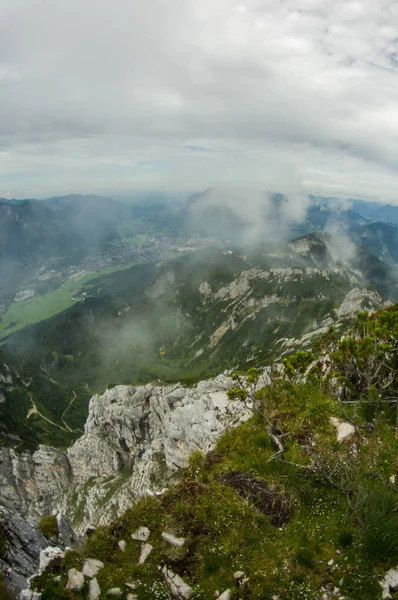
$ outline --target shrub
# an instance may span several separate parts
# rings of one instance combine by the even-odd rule
[[[339,534],[338,538],[338,542],[341,547],[346,548],[347,548],[352,545],[354,538],[354,534],[350,531],[343,531]]]
[[[43,535],[47,538],[57,537],[59,533],[58,525],[57,520],[55,515],[48,515],[50,516],[45,516],[41,519],[39,523],[39,527]]]
[[[361,539],[363,546],[363,550],[372,561],[379,562],[389,562],[398,560],[398,504],[395,492],[386,488],[374,488],[369,491],[365,500],[363,510],[363,518],[364,526],[362,532]]]

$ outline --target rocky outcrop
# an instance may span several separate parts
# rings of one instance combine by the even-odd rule
[[[81,532],[89,525],[106,524],[129,508],[139,496],[159,492],[168,476],[186,464],[188,457],[194,450],[209,451],[226,429],[248,418],[251,412],[243,402],[229,402],[226,392],[233,384],[227,376],[222,375],[214,379],[200,382],[196,387],[188,388],[178,384],[166,386],[117,386],[91,399],[84,434],[65,454],[53,448],[42,446],[33,454],[26,453],[18,454],[10,448],[0,448],[0,503],[25,516],[39,518],[44,515],[60,512],[70,515]]]
[[[42,534],[36,522],[32,520],[28,520],[8,508],[0,507],[0,533],[2,541],[2,551],[0,557],[0,572],[4,575],[7,586],[14,595],[18,594],[22,590],[28,587],[27,578],[35,572],[39,564],[41,551],[45,549],[48,545],[48,541]]]
[[[68,459],[72,469],[74,488],[68,496],[64,507],[80,527],[87,524],[105,524],[128,508],[137,497],[154,492],[161,487],[169,475],[186,464],[189,455],[195,450],[208,451],[214,447],[216,441],[225,430],[250,416],[250,410],[242,403],[229,401],[225,392],[232,386],[231,380],[224,374],[212,380],[203,381],[193,388],[186,388],[178,384],[170,386],[118,386],[105,392],[102,396],[96,396],[90,401],[89,412],[84,434],[68,451]]]
[[[71,475],[69,463],[66,455],[57,449],[41,445],[37,451],[32,454],[27,453],[17,454],[13,449],[6,447],[0,448],[0,504],[4,505],[13,511],[26,516],[39,518],[46,514],[51,514],[55,508],[62,503],[63,497],[71,482]]]

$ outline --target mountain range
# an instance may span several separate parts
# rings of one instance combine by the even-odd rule
[[[310,196],[290,198],[278,193],[210,189],[183,200],[156,196],[153,202],[128,204],[103,197],[74,195],[46,200],[0,200],[0,520],[0,568],[12,593],[20,593],[41,556],[41,571],[20,599],[73,599],[116,595],[132,600],[216,597],[226,599],[264,597],[339,597],[341,587],[349,600],[378,598],[376,590],[387,589],[380,570],[368,562],[375,551],[379,565],[389,566],[386,547],[398,559],[385,540],[372,546],[365,534],[376,511],[375,523],[392,520],[385,530],[394,530],[395,500],[391,505],[387,492],[395,493],[396,417],[395,382],[398,312],[392,302],[398,299],[398,229],[393,206]],[[140,527],[148,528],[149,541],[140,549],[134,536]],[[77,541],[70,522],[85,542],[71,551],[64,550]],[[385,517],[369,503],[382,496]],[[343,552],[346,563],[336,574],[332,567]],[[368,480],[373,474],[378,487],[374,496]],[[87,574],[93,566],[99,569],[98,579]],[[341,426],[349,434],[342,445]],[[348,522],[350,531],[335,532]],[[0,596],[5,589],[0,574]],[[287,576],[281,553],[288,562]]]

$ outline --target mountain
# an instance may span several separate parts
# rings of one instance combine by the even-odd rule
[[[1,291],[12,290],[21,283],[30,280],[45,264],[54,270],[70,265],[78,264],[91,253],[101,253],[110,241],[120,237],[115,227],[121,220],[131,218],[131,207],[109,199],[91,196],[68,196],[61,198],[55,198],[48,201],[25,200],[21,201],[2,199],[0,203],[0,270],[2,282]]]
[[[381,260],[389,264],[398,264],[398,226],[392,225],[385,223],[377,222],[365,225],[351,230],[352,235],[356,243],[360,244]]]
[[[342,338],[329,328],[314,353],[299,351],[267,369],[221,375],[193,386],[173,385],[117,386],[92,399],[83,436],[64,453],[43,446],[32,455],[3,448],[0,454],[0,505],[6,503],[10,509],[0,509],[0,568],[15,587],[25,581],[34,560],[33,547],[44,548],[43,535],[47,536],[49,547],[40,554],[40,568],[20,598],[32,598],[34,593],[53,600],[117,596],[128,600],[210,598],[225,600],[267,598],[373,600],[391,597],[398,573],[397,493],[396,382],[398,335],[398,305],[371,315],[362,313],[349,323]],[[66,511],[80,535],[79,543],[65,542]],[[298,242],[302,254],[315,252],[319,261],[319,247],[307,240]],[[41,536],[35,523],[28,524],[27,513],[40,520]],[[320,254],[325,261],[330,247]]]
[[[112,384],[141,384],[158,379],[167,382],[179,381],[191,382],[214,375],[226,369],[261,364],[281,356],[298,346],[311,346],[315,339],[333,323],[337,326],[362,308],[376,309],[384,305],[384,300],[375,289],[368,289],[369,285],[384,285],[391,280],[392,274],[386,265],[363,250],[349,260],[341,252],[340,245],[327,236],[311,234],[264,254],[257,263],[235,252],[213,248],[187,254],[156,266],[152,264],[135,266],[130,269],[98,278],[90,283],[90,297],[54,317],[23,329],[8,337],[5,348],[25,360],[31,360],[50,377],[62,382],[74,389],[85,384],[91,392],[99,392]]]
[[[335,197],[326,197],[309,194],[310,203],[327,208],[331,210],[351,211],[364,218],[372,220],[372,214],[379,208],[386,206],[386,204],[379,202],[356,199],[348,198],[343,200]]]
[[[398,206],[394,205],[384,205],[377,209],[371,213],[370,218],[375,221],[381,221],[389,224],[393,224],[398,225]]]
[[[273,242],[296,237],[315,231],[323,231],[329,229],[346,230],[365,224],[369,221],[359,214],[343,206],[335,199],[324,199],[310,195],[308,207],[306,198],[298,197],[289,198],[283,194],[262,192],[250,189],[234,190],[219,188],[211,188],[201,193],[194,194],[189,198],[185,209],[183,230],[196,234],[209,236],[221,239],[233,240],[244,244],[257,243],[266,238]]]

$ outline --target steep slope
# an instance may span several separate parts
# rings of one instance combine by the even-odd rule
[[[197,451],[179,461],[197,434],[196,448],[203,450],[202,430],[190,413],[183,415],[188,394],[180,388],[171,391],[172,410],[145,393],[148,388],[117,388],[92,401],[85,437],[76,443],[69,454],[73,469],[78,453],[85,467],[80,474],[85,499],[90,498],[96,485],[103,493],[95,511],[102,517],[102,510],[114,502],[120,508],[120,488],[97,476],[104,469],[91,470],[87,457],[90,443],[104,451],[95,453],[110,458],[103,473],[112,475],[120,466],[111,441],[123,437],[128,449],[137,449],[132,460],[138,460],[124,485],[125,489],[138,479],[143,457],[141,441],[147,438],[157,450],[160,436],[151,437],[145,427],[137,427],[143,410],[167,424],[164,414],[175,415],[173,424],[167,431],[180,469],[171,482],[164,470],[161,479],[169,487],[154,495],[152,487],[138,503],[106,527],[91,530],[84,544],[53,564],[32,582],[32,588],[46,597],[73,600],[75,591],[85,598],[95,593],[144,600],[151,598],[195,600],[219,597],[223,600],[284,598],[290,600],[344,599],[349,600],[379,600],[394,596],[398,559],[396,395],[397,381],[389,375],[397,368],[398,306],[370,316],[362,313],[351,326],[349,334],[340,339],[331,332],[323,339],[322,355],[314,357],[300,351],[282,364],[265,386],[252,371],[247,381],[238,376],[231,385],[240,386],[225,393],[225,378],[216,392],[226,407],[230,398],[230,415],[236,418],[240,409],[248,410],[237,426],[226,431],[209,452]],[[373,382],[372,390],[364,389],[366,382],[358,374]],[[219,415],[219,424],[225,421],[213,404],[214,413]],[[203,418],[207,435],[209,421]],[[324,353],[331,353],[327,362]]]
[[[192,388],[173,386],[117,387],[92,400],[84,435],[64,454],[42,446],[33,456],[4,449],[0,463],[0,503],[8,501],[15,511],[36,516],[66,509],[83,532],[89,523],[106,524],[119,515],[108,527],[90,528],[84,545],[57,558],[30,583],[45,598],[72,600],[76,597],[126,596],[133,590],[137,600],[184,598],[203,599],[218,594],[231,600],[279,596],[292,600],[318,600],[322,595],[349,600],[375,600],[393,593],[396,570],[390,569],[398,559],[397,510],[396,377],[398,337],[398,306],[373,314],[361,313],[341,339],[330,330],[319,345],[321,356],[300,351],[263,375],[254,369],[246,374],[205,381]],[[6,529],[0,529],[3,545],[0,569],[6,566],[13,548]],[[309,241],[304,252],[312,251]]]
[[[376,222],[352,229],[352,236],[355,241],[363,246],[376,257],[389,264],[398,264],[398,226],[385,223]]]
[[[26,449],[33,450],[40,444],[45,444],[66,447],[82,433],[81,428],[85,418],[89,396],[87,392],[80,387],[74,389],[51,378],[43,371],[21,359],[10,355],[4,351],[0,351],[0,446],[14,446],[19,452]]]

